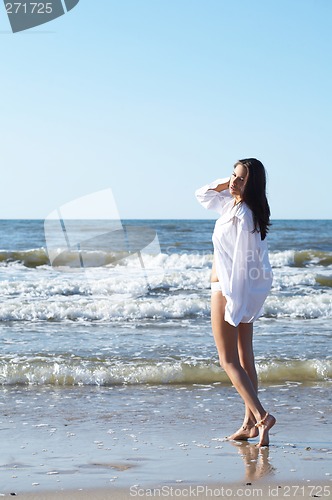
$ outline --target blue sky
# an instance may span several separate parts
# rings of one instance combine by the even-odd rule
[[[193,193],[197,187],[230,173],[235,160],[246,157],[258,157],[268,170],[268,192],[273,218],[332,218],[330,194],[332,185],[331,144],[332,35],[331,30],[332,2],[327,0],[82,0],[73,10],[52,22],[25,32],[12,34],[4,7],[0,9],[0,52],[2,72],[0,83],[1,153],[0,218],[44,218],[57,207],[76,198],[107,188],[112,189],[121,218],[197,218],[216,217],[215,213],[206,212],[196,201]]]

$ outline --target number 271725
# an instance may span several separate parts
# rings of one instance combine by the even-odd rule
[[[23,2],[25,3],[17,2],[11,3],[6,3],[6,8],[7,14],[52,14],[52,3],[50,2],[45,3],[37,2]]]

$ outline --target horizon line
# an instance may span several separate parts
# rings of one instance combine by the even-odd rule
[[[161,220],[169,220],[188,221],[192,220],[193,221],[216,221],[218,218],[215,219],[211,217],[212,218],[168,218],[164,217],[162,218],[122,218],[118,219],[102,218],[93,219],[87,218],[65,219],[68,220],[111,220],[122,220],[120,221],[129,220],[152,220],[156,221]],[[302,221],[318,220],[323,221],[331,221],[331,218],[293,218],[271,218],[270,221],[278,221],[282,220],[284,221],[289,220],[289,221],[293,220]],[[15,217],[11,218],[0,218],[0,221],[6,221],[17,220],[28,221],[32,220],[39,221],[45,221],[48,217],[42,218],[23,218]],[[57,220],[56,218],[52,220]]]

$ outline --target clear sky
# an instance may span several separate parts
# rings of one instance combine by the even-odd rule
[[[44,218],[57,207],[78,197],[108,188],[112,189],[121,218],[204,218],[218,216],[203,210],[194,197],[195,188],[229,174],[236,159],[257,156],[268,169],[268,192],[273,218],[332,218],[331,116],[332,66],[332,2],[328,0],[83,0],[69,13],[43,26],[16,34],[12,34],[4,6],[0,4],[0,41],[1,75],[0,83],[1,151],[0,218]]]

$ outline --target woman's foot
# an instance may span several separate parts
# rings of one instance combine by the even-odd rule
[[[230,436],[227,437],[228,440],[235,440],[246,441],[251,438],[255,438],[259,433],[258,429],[253,422],[249,421],[241,426],[240,429]]]
[[[258,428],[260,439],[259,443],[257,445],[258,447],[269,446],[269,430],[275,425],[276,421],[275,417],[272,415],[268,413],[266,413],[266,414],[262,420],[258,421],[255,425],[256,428]]]

